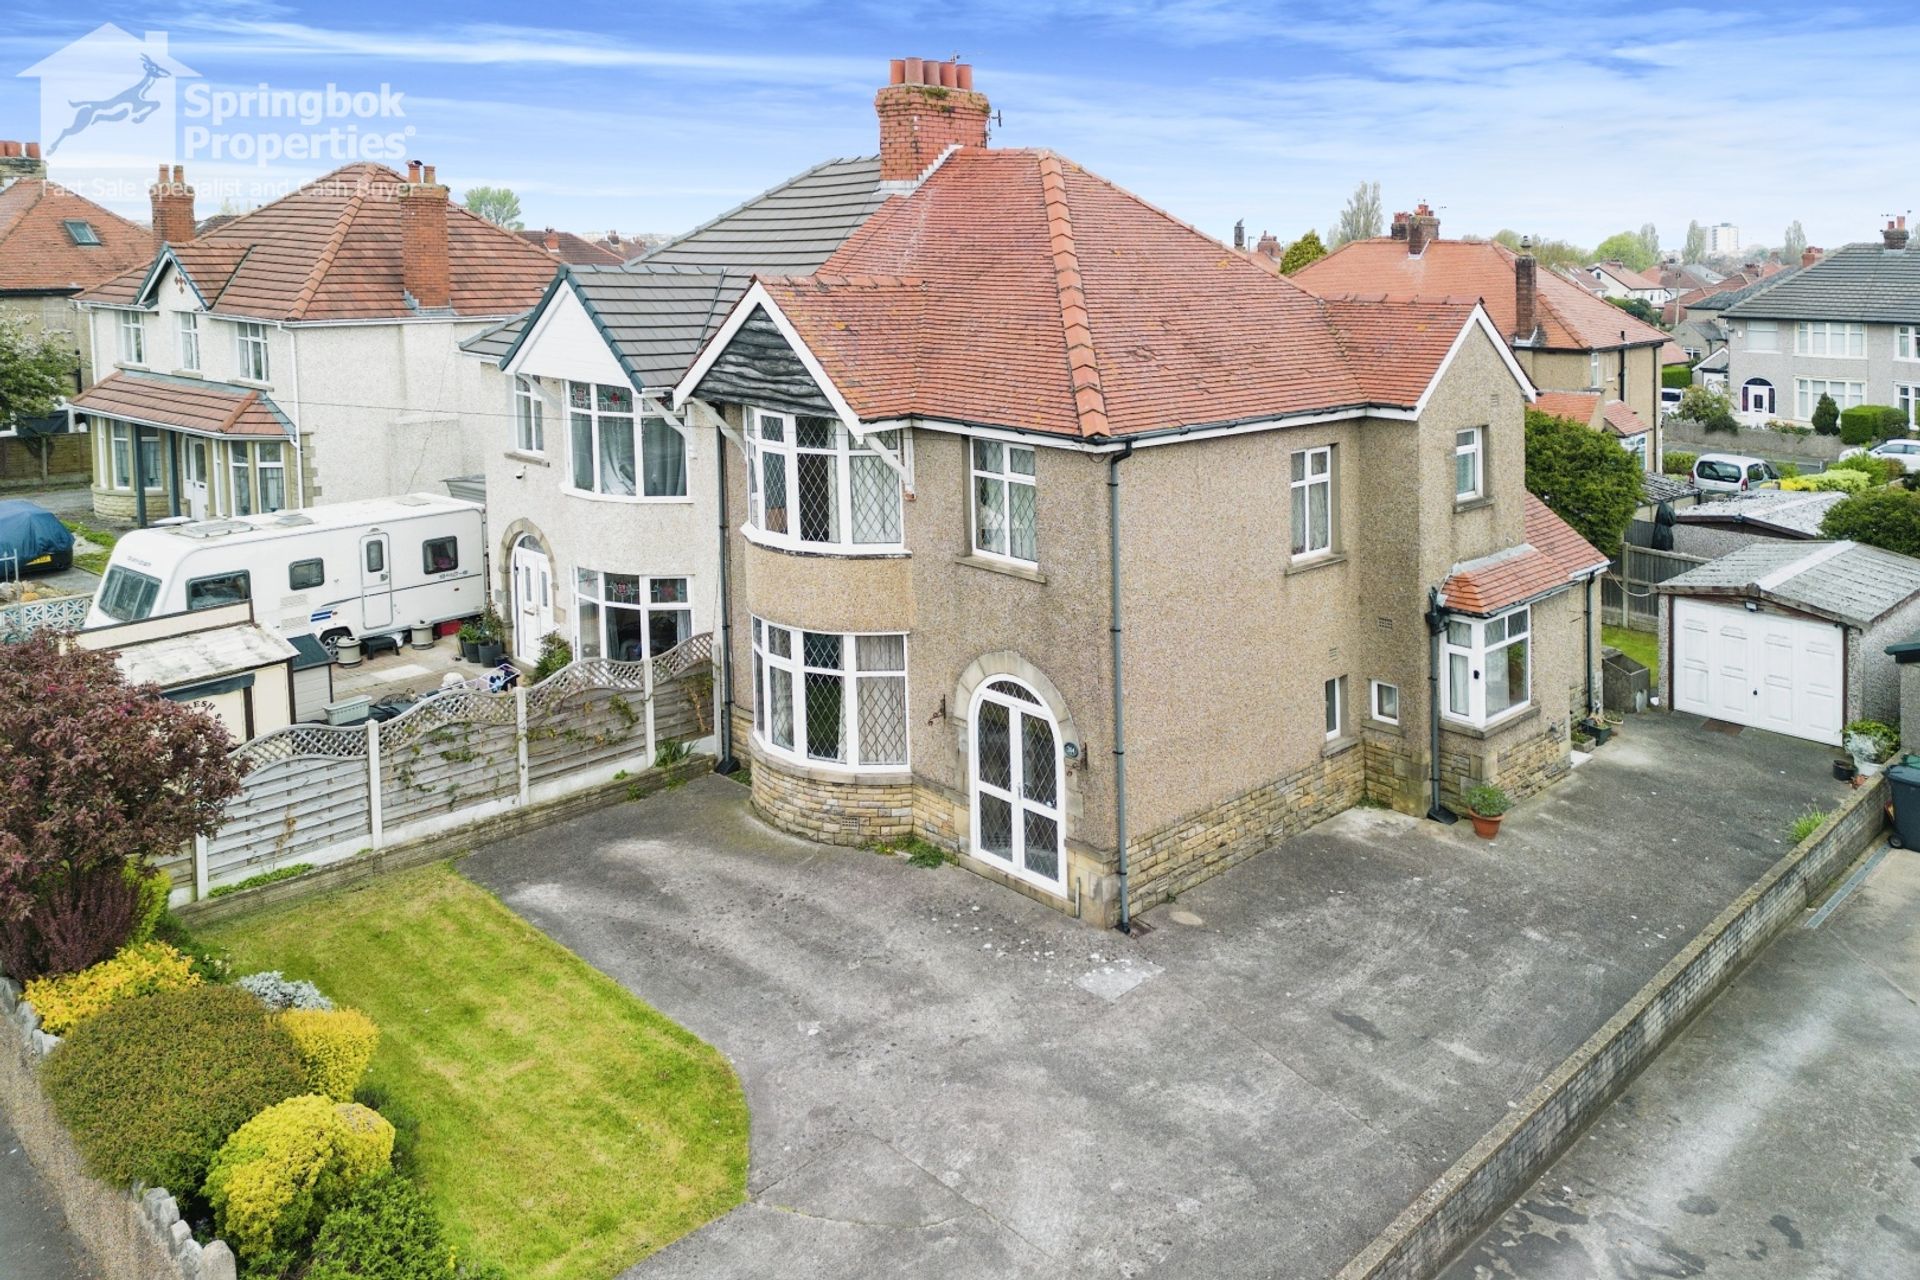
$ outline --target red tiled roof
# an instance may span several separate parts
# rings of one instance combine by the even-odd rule
[[[83,412],[208,434],[284,438],[288,435],[286,423],[271,400],[252,389],[216,383],[115,372],[71,399],[73,407]]]
[[[1473,298],[1484,302],[1497,329],[1514,337],[1516,314],[1514,252],[1495,242],[1435,240],[1418,257],[1408,253],[1407,242],[1385,237],[1354,241],[1295,273],[1291,281],[1325,298],[1373,295],[1402,299]],[[1537,272],[1537,319],[1547,348],[1565,350],[1607,349],[1665,341],[1665,335],[1550,270]]]
[[[1554,391],[1540,391],[1537,396],[1533,408],[1551,416],[1570,420],[1588,426],[1594,425],[1602,397],[1597,393]]]
[[[1615,280],[1630,289],[1651,290],[1660,289],[1664,287],[1656,280],[1617,261],[1609,261],[1593,264],[1594,267],[1604,271]]]
[[[1617,399],[1608,401],[1603,411],[1603,422],[1616,436],[1629,437],[1647,432],[1650,428],[1627,403]]]
[[[513,233],[558,261],[576,265],[621,265],[626,259],[602,244],[588,240],[573,233],[548,230],[533,230],[523,229]],[[555,244],[548,249],[547,240],[550,235]]]
[[[1690,363],[1690,359],[1684,349],[1670,339],[1663,345],[1658,354],[1659,363],[1663,366]]]
[[[152,259],[152,233],[148,230],[57,184],[37,179],[18,179],[0,190],[0,292],[76,292]],[[101,242],[97,245],[77,245],[64,224],[68,220],[89,223]]]
[[[857,415],[870,420],[909,413],[1089,438],[1371,404],[1414,405],[1472,313],[1472,303],[1325,303],[1109,182],[1048,151],[965,148],[955,153],[914,192],[888,199],[812,277],[761,280]]]
[[[401,319],[419,314],[405,299],[402,275],[402,240],[398,191],[405,179],[379,164],[361,163],[339,169],[274,202],[240,216],[174,250],[212,309],[228,314],[279,320]],[[539,248],[450,201],[447,206],[452,311],[466,317],[505,317],[537,304],[554,272],[554,260]],[[81,300],[124,304],[136,301],[151,261],[83,294]]]
[[[1606,567],[1608,560],[1534,495],[1525,495],[1524,524],[1525,543],[1504,552],[1456,567],[1441,587],[1447,609],[1484,617],[1566,587],[1576,576]]]

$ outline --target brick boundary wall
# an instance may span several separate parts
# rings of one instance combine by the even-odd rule
[[[1528,1095],[1512,1112],[1397,1216],[1393,1223],[1339,1272],[1335,1280],[1427,1280],[1507,1210],[1681,1029],[1874,840],[1883,827],[1888,786],[1883,777],[1849,797],[1826,826],[1780,859],[1767,873],[1717,916],[1616,1014]]]

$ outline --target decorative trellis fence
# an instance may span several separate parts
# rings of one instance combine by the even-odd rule
[[[24,601],[0,605],[0,643],[16,643],[41,630],[68,632],[79,630],[83,626],[92,598],[86,595],[73,595],[40,600]]]
[[[176,896],[205,897],[209,890],[282,865],[334,862],[361,852],[467,826],[519,806],[538,803],[604,784],[621,772],[650,767],[662,742],[700,739],[712,732],[712,637],[704,633],[647,662],[581,659],[537,685],[494,694],[457,690],[429,697],[389,722],[345,727],[297,725],[254,739],[234,751],[251,766],[219,832],[172,860]]]

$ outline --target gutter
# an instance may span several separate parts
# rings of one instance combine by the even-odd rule
[[[1132,456],[1135,444],[1129,439],[1122,450],[1106,459],[1109,517],[1110,640],[1113,730],[1114,736],[1116,835],[1119,888],[1119,918],[1116,926],[1121,933],[1131,933],[1125,742],[1122,597],[1120,563],[1120,464]]]

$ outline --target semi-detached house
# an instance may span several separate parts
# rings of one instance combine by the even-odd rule
[[[458,349],[460,342],[535,303],[553,273],[554,261],[541,249],[453,204],[431,168],[412,164],[406,177],[382,165],[349,165],[196,238],[192,192],[179,167],[163,168],[151,191],[157,247],[149,261],[81,294],[101,378],[72,402],[73,413],[93,432],[95,510],[143,524],[164,517],[241,515],[408,492],[482,471],[484,415],[503,412],[492,384]]]
[[[880,157],[815,170],[627,270],[562,274],[542,311],[486,340],[539,429],[539,450],[501,447],[488,482],[494,534],[538,539],[557,567],[553,623],[589,646],[615,643],[606,610],[633,607],[651,640],[656,584],[691,576],[697,628],[722,631],[723,746],[749,761],[755,807],[778,827],[842,843],[916,835],[953,851],[967,867],[1067,912],[1110,925],[1366,797],[1417,813],[1482,778],[1524,795],[1568,770],[1570,721],[1590,709],[1597,636],[1591,581],[1607,562],[1523,490],[1523,411],[1533,389],[1485,307],[1473,300],[1333,301],[1313,296],[1052,151],[989,147],[989,106],[964,67],[903,60],[879,93]],[[648,494],[647,417],[673,433],[661,456],[685,464],[685,496]],[[671,385],[644,361],[649,335],[688,356]],[[786,243],[795,267],[735,272]],[[845,182],[813,217],[807,182]],[[617,499],[606,525],[578,523],[603,498]],[[699,527],[725,530],[705,559],[694,543]],[[524,464],[523,491],[491,477]],[[620,493],[598,493],[610,464]]]

